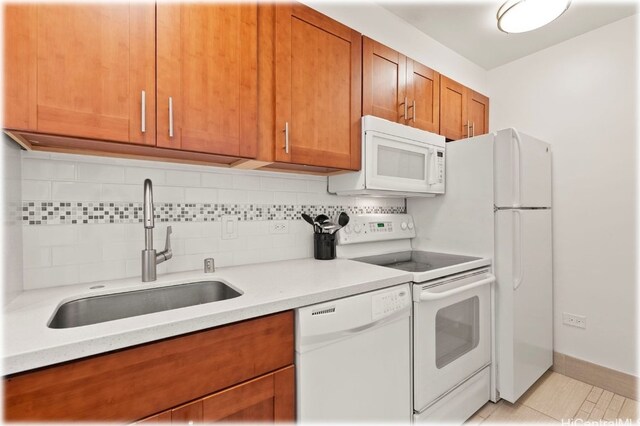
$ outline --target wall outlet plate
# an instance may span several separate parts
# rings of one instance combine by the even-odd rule
[[[287,221],[269,221],[269,233],[272,234],[285,234],[289,232],[289,225]]]
[[[580,328],[585,329],[586,329],[586,317],[584,316],[572,314],[565,312],[563,312],[563,324]]]
[[[222,218],[222,224],[221,235],[222,239],[234,239],[238,238],[238,216],[224,215]]]

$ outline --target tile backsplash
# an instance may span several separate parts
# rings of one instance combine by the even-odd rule
[[[309,257],[313,255],[311,227],[299,218],[302,211],[314,215],[322,212],[334,218],[342,211],[349,213],[403,213],[405,209],[404,199],[340,197],[326,193],[327,177],[258,171],[246,171],[206,166],[37,152],[22,152],[22,203],[17,206],[15,213],[23,228],[24,290],[136,276],[140,275],[140,252],[145,244],[142,217],[143,180],[149,177],[153,182],[156,223],[154,234],[156,249],[162,249],[167,225],[173,227],[172,241],[174,258],[158,266],[158,274],[202,268],[204,257],[215,257],[217,267]],[[222,239],[221,220],[224,215],[237,216],[237,239]],[[285,224],[286,233],[275,229],[277,225]]]

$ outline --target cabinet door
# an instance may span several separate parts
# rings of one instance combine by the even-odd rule
[[[468,89],[469,94],[468,97],[468,119],[471,123],[471,136],[477,136],[488,133],[489,109],[489,98],[475,91]]]
[[[276,7],[275,40],[276,117],[275,132],[275,161],[343,169],[360,169],[361,67],[361,37],[359,33],[301,4],[281,4]]]
[[[204,400],[200,399],[173,409],[171,411],[171,423],[186,424],[194,424],[203,422],[203,401]]]
[[[9,104],[4,127],[85,138],[154,145],[155,139],[155,4],[100,4],[64,5],[45,4],[37,5],[15,5],[7,7],[6,48],[5,57],[11,61],[13,57],[19,62],[6,64],[6,85],[11,87],[9,99],[15,98],[15,91],[25,94],[15,109]],[[13,22],[16,16],[23,17],[19,22]]]
[[[467,91],[466,87],[444,76],[440,76],[440,134],[449,139],[456,140],[469,136],[468,130],[467,113]]]
[[[183,4],[157,3],[158,111],[158,147],[244,157],[255,157],[257,152],[257,5],[238,1],[229,3],[209,4],[203,3]]]
[[[204,422],[222,421],[226,422],[249,421],[255,422],[260,421],[275,421],[282,422],[295,420],[294,409],[294,367],[291,366],[276,372],[241,384],[212,395],[203,399],[203,418]]]
[[[405,56],[367,37],[363,37],[363,70],[362,115],[373,115],[394,122],[402,122],[406,119],[405,112],[407,71],[406,66],[407,61]]]
[[[440,128],[439,116],[440,112],[439,106],[440,104],[440,75],[433,70],[415,61],[409,59],[407,62],[407,87],[408,97],[411,102],[409,112],[409,119],[406,124],[428,131],[438,133]]]

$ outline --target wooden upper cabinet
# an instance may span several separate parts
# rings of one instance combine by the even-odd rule
[[[469,89],[467,107],[468,117],[471,127],[471,136],[478,136],[489,132],[489,98],[479,93]]]
[[[363,115],[372,115],[392,121],[437,133],[439,129],[439,95],[440,85],[439,74],[433,70],[409,58],[390,48],[367,37],[363,37]]]
[[[211,4],[173,4],[157,3],[158,129],[157,145],[161,147],[242,157],[256,157],[257,150],[257,4],[238,2]]]
[[[405,121],[404,104],[407,100],[406,86],[407,82],[406,57],[398,52],[365,36],[363,36],[363,72],[362,115],[371,115],[395,122]]]
[[[8,5],[5,9],[5,88],[8,88],[5,98],[5,128],[94,139],[155,145],[155,4],[74,4],[76,5]]]
[[[275,159],[279,162],[344,169],[360,169],[361,67],[361,35],[347,27],[301,4],[277,4],[275,14]]]
[[[408,99],[412,99],[408,107],[409,113],[407,124],[420,129],[436,133],[438,133],[440,128],[439,115],[440,114],[439,107],[440,75],[433,70],[415,61],[407,59],[407,89]]]
[[[440,133],[449,139],[454,140],[480,135],[488,132],[489,98],[476,92],[453,80],[441,75],[440,94],[440,102],[441,106],[440,117]]]

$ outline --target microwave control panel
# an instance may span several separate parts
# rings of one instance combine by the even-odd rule
[[[436,152],[436,178],[438,182],[439,183],[443,183],[444,179],[444,151],[438,150]]]

